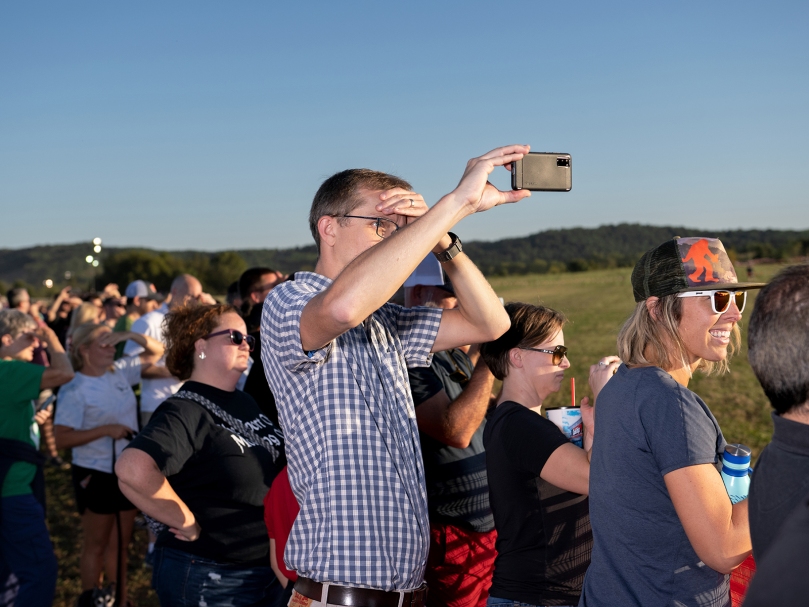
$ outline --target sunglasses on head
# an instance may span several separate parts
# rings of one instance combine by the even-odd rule
[[[216,336],[228,334],[232,344],[238,346],[245,342],[247,343],[249,351],[252,352],[255,346],[255,338],[249,335],[245,335],[237,330],[228,329],[212,333],[203,337],[206,340]]]
[[[710,297],[713,312],[717,314],[721,314],[727,311],[731,303],[732,295],[740,313],[743,311],[746,303],[747,291],[713,290],[707,290],[703,291],[697,291],[680,293],[676,296],[680,298],[691,297]]]
[[[558,366],[566,355],[568,351],[567,347],[559,345],[552,350],[528,347],[522,347],[519,349],[534,351],[544,353],[552,354],[552,364]]]

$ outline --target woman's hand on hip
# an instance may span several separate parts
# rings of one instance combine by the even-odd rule
[[[191,542],[197,540],[200,536],[201,532],[201,528],[194,518],[190,523],[180,528],[176,528],[170,527],[169,530],[178,540]]]

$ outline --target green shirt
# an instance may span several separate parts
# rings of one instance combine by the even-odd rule
[[[35,399],[39,397],[41,381],[46,367],[27,362],[11,360],[0,360],[0,437],[26,442],[37,448],[39,447],[39,429],[33,418],[35,413]],[[1,497],[28,494],[32,493],[30,485],[36,473],[36,465],[24,462],[18,462],[11,465],[2,485]]]
[[[127,313],[118,319],[113,329],[113,332],[126,332],[131,330],[134,321]],[[122,342],[116,345],[116,353],[114,359],[117,360],[123,357],[126,342]]]

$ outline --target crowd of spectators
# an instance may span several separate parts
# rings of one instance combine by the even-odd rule
[[[399,177],[364,169],[342,171],[325,180],[314,197],[309,224],[320,254],[314,271],[285,275],[269,267],[250,268],[233,282],[219,304],[193,275],[178,275],[165,295],[143,280],[81,294],[66,286],[51,302],[33,301],[25,289],[12,289],[0,314],[0,573],[16,606],[52,604],[59,569],[46,527],[43,465],[70,469],[82,534],[79,605],[127,604],[127,548],[139,516],[150,531],[145,561],[153,568],[152,584],[162,605],[391,606],[685,605],[723,607],[742,601],[730,591],[730,574],[753,555],[758,570],[744,605],[800,605],[809,591],[809,266],[788,267],[760,292],[750,324],[749,360],[773,406],[775,435],[758,460],[748,498],[732,504],[718,470],[727,441],[709,408],[688,386],[694,372],[728,373],[749,291],[765,285],[739,281],[721,242],[708,237],[676,238],[645,253],[630,280],[636,307],[616,338],[616,357],[607,353],[590,367],[591,392],[577,407],[584,428],[580,446],[542,414],[546,397],[559,390],[569,364],[562,311],[515,301],[504,306],[451,231],[461,218],[530,196],[528,191],[499,191],[487,181],[492,170],[523,158],[527,146],[508,146],[469,161],[458,187],[431,206]],[[390,302],[404,284],[404,306]],[[65,463],[57,449],[71,450]]]

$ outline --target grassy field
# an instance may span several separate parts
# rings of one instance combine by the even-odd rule
[[[634,306],[629,278],[629,268],[602,271],[495,278],[491,281],[497,293],[507,301],[519,301],[550,306],[564,312],[570,321],[564,331],[572,365],[568,375],[576,378],[578,398],[589,394],[587,383],[589,366],[605,355],[615,354],[616,333]],[[715,414],[729,442],[741,442],[752,447],[755,457],[770,440],[772,429],[768,403],[746,360],[745,345],[733,361],[730,374],[720,377],[695,376],[689,387],[702,397]],[[49,523],[60,565],[56,607],[73,607],[80,590],[78,563],[80,544],[80,521],[75,509],[69,472],[49,470],[47,478],[49,491]],[[140,607],[151,607],[159,605],[150,586],[151,570],[143,565],[146,537],[145,531],[136,529],[135,540],[130,550],[130,600]],[[570,404],[569,380],[560,393],[551,396],[545,403],[550,407]],[[758,266],[756,280],[766,281],[779,270],[780,266]],[[742,321],[743,344],[746,344],[746,322],[755,301],[751,296]]]

